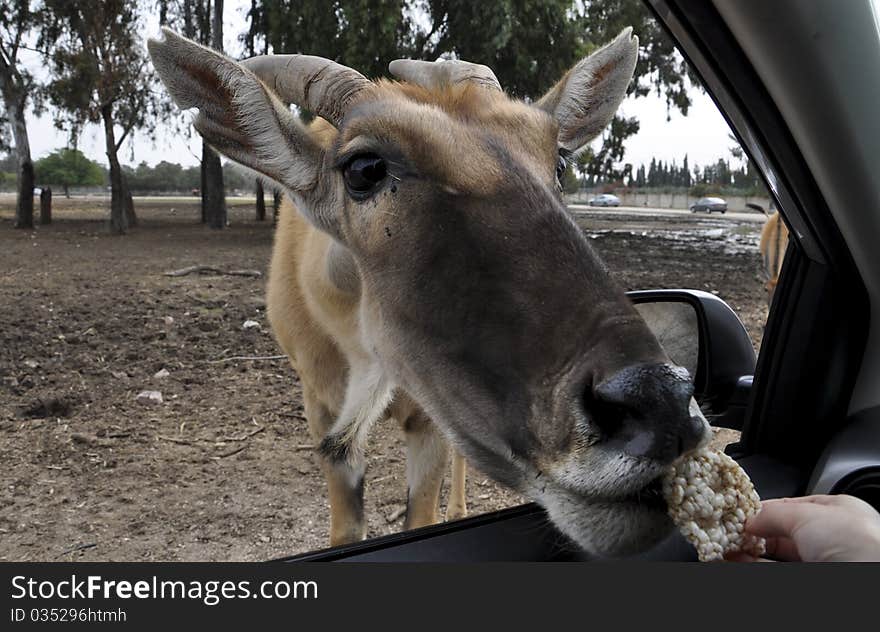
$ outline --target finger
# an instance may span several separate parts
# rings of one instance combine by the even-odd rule
[[[732,552],[725,554],[724,561],[729,562],[743,563],[746,562],[756,562],[759,558],[744,552]]]
[[[765,537],[766,551],[765,555],[776,560],[787,561],[802,561],[795,542],[790,538],[786,537]]]
[[[839,495],[833,495],[820,494],[816,495],[797,497],[774,499],[767,500],[762,502],[771,503],[808,504],[821,505],[834,505],[839,504],[843,496]]]
[[[745,530],[751,534],[767,538],[783,536],[788,537],[802,524],[811,518],[815,517],[817,511],[824,511],[821,507],[811,502],[794,502],[790,498],[777,500],[765,501],[759,513],[746,521]]]
[[[771,562],[777,561],[775,560],[769,559],[762,557],[756,557],[746,553],[737,552],[739,553],[730,553],[724,557],[724,562],[739,563]]]

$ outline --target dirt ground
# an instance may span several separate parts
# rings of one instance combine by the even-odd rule
[[[274,356],[279,353],[265,320],[264,281],[272,240],[272,222],[255,222],[252,201],[231,205],[229,230],[214,232],[196,223],[196,199],[136,201],[142,225],[124,238],[105,233],[105,200],[56,198],[53,225],[26,232],[12,229],[12,197],[0,197],[0,461],[5,472],[0,489],[0,561],[266,560],[326,546],[328,510],[320,468],[311,450],[296,376],[284,359],[230,360],[233,356]],[[758,225],[723,224],[721,236],[714,222],[627,224],[625,219],[595,213],[578,215],[598,250],[627,288],[686,287],[718,292],[741,315],[757,346],[766,315],[756,249]],[[406,487],[401,432],[387,423],[372,434],[366,497],[370,536],[384,535],[401,529]],[[471,514],[518,504],[522,500],[471,468],[467,490]],[[200,275],[169,277],[162,273],[199,264],[230,270],[257,270],[263,277]],[[142,390],[161,391],[163,403],[146,406],[135,399]],[[696,225],[706,229],[704,238],[690,239],[680,235]]]

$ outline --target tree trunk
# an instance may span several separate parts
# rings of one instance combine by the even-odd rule
[[[279,212],[282,196],[279,190],[275,189],[273,191],[273,221],[276,225],[278,222]]]
[[[17,198],[15,222],[15,227],[24,229],[33,228],[34,224],[34,191],[35,180],[34,169],[30,153],[29,141],[25,118],[24,99],[13,94],[6,101],[7,115],[12,126],[17,160]]]
[[[222,167],[219,155],[208,146],[203,144],[203,171],[204,177],[202,195],[202,202],[204,219],[211,228],[222,229],[227,226],[227,210],[225,200],[225,192]],[[211,30],[211,38],[212,48],[222,53],[223,49],[222,21],[223,15],[223,0],[214,0]]]
[[[206,145],[203,148],[203,159],[205,178],[205,189],[202,193],[203,206],[207,224],[213,229],[222,229],[226,227],[227,221],[227,210],[225,200],[222,166],[219,155]]]
[[[47,225],[51,223],[51,216],[52,194],[51,188],[47,187],[43,187],[40,196],[40,225]]]
[[[261,179],[255,179],[256,201],[256,217],[257,221],[264,221],[266,217],[266,210],[263,185]]]
[[[207,188],[206,183],[206,166],[210,149],[203,139],[202,142],[202,155],[200,165],[200,177],[199,192],[201,199],[201,223],[207,223],[206,198],[206,192]]]
[[[132,194],[128,185],[127,179],[123,173],[122,175],[122,183],[124,194],[124,211],[126,215],[126,220],[129,227],[137,226],[138,222],[134,207]]]
[[[219,52],[223,52],[223,20],[224,0],[214,0],[214,4],[213,11],[211,29],[212,43],[212,47]]]
[[[65,184],[62,184],[63,191],[65,198],[70,199],[69,189],[69,185]]]
[[[110,169],[111,197],[110,230],[118,234],[124,234],[130,226],[136,223],[133,206],[125,177],[118,159],[112,115],[112,106],[102,107],[102,117],[104,126],[106,150]]]

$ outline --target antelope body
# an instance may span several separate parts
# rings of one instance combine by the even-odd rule
[[[364,344],[359,324],[360,297],[358,273],[349,257],[328,234],[314,229],[289,201],[281,207],[267,290],[268,315],[276,338],[301,378],[305,411],[313,441],[317,445],[327,438],[346,401],[346,394],[364,381],[370,385],[369,351]],[[373,409],[365,410],[364,415],[387,414],[400,422],[406,435],[408,496],[405,529],[436,523],[440,490],[448,459],[447,443],[434,425],[407,395],[398,389],[389,402],[385,393]],[[330,544],[334,545],[360,540],[365,534],[363,495],[365,462],[361,453],[347,458],[323,458],[331,509]],[[449,520],[465,515],[465,462],[456,453],[446,515]],[[335,136],[335,130],[319,120],[309,128],[318,143],[326,143]],[[387,409],[381,412],[382,403],[387,403]]]
[[[408,82],[369,81],[357,72],[324,59],[300,55],[268,56],[237,62],[166,31],[164,40],[149,42],[156,69],[180,107],[198,109],[194,127],[218,150],[285,189],[293,203],[285,206],[277,233],[267,294],[272,327],[303,381],[308,422],[320,449],[330,485],[333,542],[363,537],[362,483],[365,442],[372,424],[390,412],[407,428],[410,524],[435,519],[439,478],[446,463],[445,439],[482,471],[544,505],[552,521],[584,549],[597,555],[617,555],[643,549],[668,533],[672,526],[659,493],[659,480],[674,459],[707,439],[708,426],[695,403],[687,370],[674,366],[567,212],[559,185],[566,158],[577,153],[608,124],[625,93],[637,58],[637,42],[629,30],[579,63],[534,105],[507,98],[484,67],[444,66],[441,73],[420,62],[393,62],[392,71]],[[291,101],[325,119],[307,129],[287,108]]]

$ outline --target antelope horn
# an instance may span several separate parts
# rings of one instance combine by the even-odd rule
[[[502,90],[500,83],[491,69],[487,66],[473,63],[462,60],[438,60],[433,62],[405,59],[393,60],[389,65],[389,72],[399,79],[430,89],[454,85],[464,82],[473,82],[485,88],[493,90]]]
[[[307,109],[338,126],[350,105],[361,95],[372,89],[373,84],[357,71],[327,59],[315,56],[294,54],[290,55],[267,55],[254,57],[240,62],[255,74],[283,100]]]

